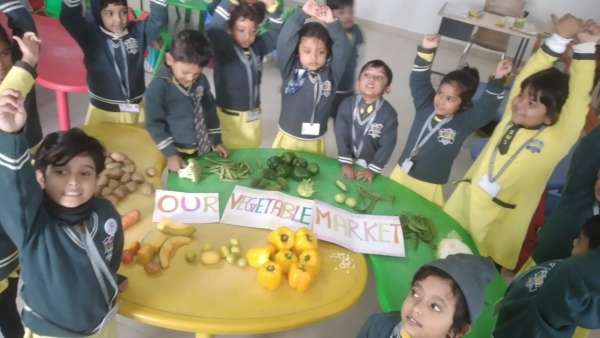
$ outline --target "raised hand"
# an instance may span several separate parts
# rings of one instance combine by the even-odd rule
[[[12,89],[8,89],[0,95],[0,131],[8,133],[14,133],[20,131],[24,126],[27,118],[27,114],[24,108],[24,100],[18,91]]]
[[[328,24],[333,23],[336,19],[330,7],[326,6],[319,6],[318,13],[316,19],[326,24]]]
[[[316,0],[307,0],[303,6],[302,9],[306,15],[316,18],[318,15],[318,11],[320,6],[317,2]]]
[[[37,37],[35,33],[31,32],[26,32],[21,39],[17,36],[12,36],[17,42],[22,53],[22,61],[27,63],[34,68],[39,60],[39,55],[41,40]]]
[[[584,29],[576,35],[578,43],[585,43],[589,42],[598,43],[600,40],[600,25],[592,20],[588,20],[584,26]]]
[[[570,14],[566,14],[559,18],[553,14],[551,16],[555,32],[561,36],[569,39],[574,38],[576,34],[582,31],[584,27],[582,20]]]
[[[513,67],[513,63],[512,60],[505,59],[505,60],[500,61],[497,65],[496,70],[494,76],[495,78],[499,79],[507,77],[511,72]]]
[[[421,46],[426,49],[434,49],[438,47],[440,43],[442,37],[438,34],[428,34],[424,36],[422,41]]]

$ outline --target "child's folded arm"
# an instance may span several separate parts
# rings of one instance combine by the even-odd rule
[[[307,17],[301,9],[296,9],[294,14],[285,21],[279,35],[277,42],[278,63],[281,74],[284,78],[293,71],[294,61],[294,55],[299,38],[298,35],[299,31],[302,27]]]
[[[336,143],[337,143],[338,153],[338,161],[345,164],[353,164],[354,158],[352,148],[352,136],[351,132],[352,124],[352,108],[351,106],[354,100],[354,96],[346,99],[340,104],[334,126]]]
[[[21,1],[17,0],[0,1],[0,6],[1,10],[8,18],[8,26],[12,29],[12,34],[17,36],[22,37],[25,32],[32,32],[37,33],[37,28],[36,30],[35,24],[31,15],[27,10]]]
[[[154,79],[148,87],[144,99],[145,103],[146,119],[145,126],[160,151],[167,157],[178,154],[175,146],[173,137],[169,131],[166,119],[167,109],[168,108],[163,105],[164,99],[163,97],[164,93],[162,89],[163,85],[162,81],[158,79]]]
[[[596,65],[595,43],[590,44],[581,44],[574,46],[574,53],[570,68],[569,89],[569,94],[567,100],[563,106],[558,120],[552,129],[558,134],[563,144],[573,144],[578,138],[585,123],[585,119],[588,112],[591,101],[590,91],[592,91]]]
[[[431,104],[435,91],[431,82],[431,68],[436,49],[426,49],[420,46],[419,45],[417,55],[414,62],[412,70],[409,77],[409,85],[414,105],[417,111],[421,111],[424,106]],[[432,113],[428,111],[427,114]]]
[[[498,109],[505,97],[504,84],[504,79],[496,79],[494,78],[489,80],[483,93],[479,99],[473,102],[473,107],[470,112],[465,112],[469,115],[466,119],[467,123],[473,127],[471,128],[475,130],[484,126],[493,121],[497,114]]]
[[[83,17],[81,0],[63,0],[60,15],[60,21],[63,26],[81,47],[85,46],[93,38],[93,34],[97,27],[95,23],[90,22]]]
[[[213,95],[211,91],[209,82],[205,78],[204,83],[204,94],[202,97],[202,105],[208,132],[211,143],[214,146],[222,144],[221,130],[220,126],[220,122],[217,113],[216,107],[216,103]]]
[[[5,232],[20,250],[32,235],[39,216],[42,203],[43,192],[36,179],[34,169],[31,164],[31,157],[28,149],[29,145],[24,133],[13,134],[0,132],[0,190],[7,196],[0,205],[0,222]]]
[[[368,165],[368,169],[376,173],[380,174],[385,166],[388,162],[395,148],[397,141],[397,133],[398,125],[397,116],[395,116],[391,119],[387,120],[384,125],[382,133],[379,141],[380,145],[374,156],[372,161]]]
[[[149,44],[156,40],[160,35],[161,31],[167,26],[168,22],[168,9],[166,0],[150,0],[150,13],[149,17],[144,20],[137,23],[136,29],[141,29],[145,35],[146,43]]]
[[[335,20],[333,23],[327,25],[327,29],[333,41],[331,65],[335,85],[339,83],[346,70],[346,66],[352,52],[352,47],[348,38],[339,20]]]

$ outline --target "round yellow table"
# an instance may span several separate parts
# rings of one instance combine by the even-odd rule
[[[366,285],[368,269],[364,255],[354,253],[335,245],[323,242],[319,249],[322,259],[322,269],[313,285],[303,293],[296,292],[285,283],[276,291],[268,291],[261,288],[256,279],[256,270],[249,267],[242,269],[223,261],[215,266],[206,266],[200,263],[190,264],[183,259],[185,250],[192,247],[197,253],[206,242],[217,248],[228,243],[230,238],[240,239],[242,251],[265,243],[268,231],[221,224],[198,224],[193,243],[182,248],[176,253],[169,268],[154,276],[147,275],[142,266],[136,264],[122,265],[120,272],[128,277],[129,287],[120,297],[120,314],[148,324],[171,329],[196,333],[196,337],[209,337],[213,334],[256,334],[290,330],[333,316],[349,308],[359,299]],[[164,168],[164,160],[145,130],[132,126],[104,124],[84,127],[86,132],[99,138],[110,151],[123,151],[142,168],[153,165],[157,168]],[[133,193],[116,206],[121,213],[136,208],[142,212],[143,220],[125,232],[125,241],[141,240],[146,233],[155,226],[152,222],[153,199]],[[225,200],[230,196],[219,196]]]

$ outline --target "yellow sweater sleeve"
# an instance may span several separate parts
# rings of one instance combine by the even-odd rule
[[[570,67],[569,90],[569,95],[562,109],[557,123],[551,128],[553,133],[556,133],[556,137],[561,139],[562,144],[571,144],[575,143],[579,136],[585,123],[585,119],[588,112],[591,101],[590,93],[592,90],[596,64],[596,60],[592,59],[578,59],[574,57]]]
[[[0,85],[0,94],[8,89],[12,89],[20,92],[23,98],[30,92],[35,83],[34,75],[24,67],[16,63],[10,70]]]

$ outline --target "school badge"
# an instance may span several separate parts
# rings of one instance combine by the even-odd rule
[[[543,150],[544,144],[543,140],[535,139],[531,141],[526,145],[526,149],[535,154],[535,153],[539,153]]]
[[[198,86],[195,90],[195,95],[199,98],[203,96],[204,91],[204,87],[202,86]]]
[[[530,293],[537,291],[543,285],[548,272],[547,270],[543,270],[536,273],[527,280],[526,285],[528,288]]]
[[[446,146],[447,145],[454,144],[456,135],[456,131],[454,129],[448,128],[443,128],[438,131],[438,142],[439,142]]]
[[[109,235],[110,236],[114,236],[117,231],[118,226],[117,222],[114,218],[110,218],[105,222],[104,227],[105,233]]]
[[[380,138],[382,134],[383,128],[384,127],[382,123],[372,123],[370,127],[367,133],[367,134],[373,138]]]
[[[332,85],[331,81],[327,80],[328,81],[323,82],[321,86],[322,94],[323,96],[328,97],[331,95],[332,89]]]
[[[123,42],[126,48],[127,53],[130,54],[137,54],[138,52],[139,47],[138,46],[138,42],[135,38],[131,37],[130,37]]]

